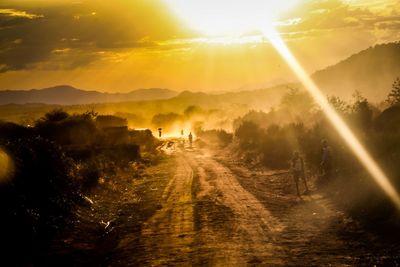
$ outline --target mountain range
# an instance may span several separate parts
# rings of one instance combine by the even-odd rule
[[[345,98],[349,98],[355,91],[359,91],[361,95],[372,101],[382,101],[386,98],[391,89],[396,77],[400,77],[400,42],[377,45],[355,54],[344,60],[334,65],[314,73],[312,77],[325,93],[329,95],[333,95]]]
[[[393,83],[396,77],[400,77],[400,42],[377,45],[355,54],[336,64],[314,73],[312,77],[320,87],[325,94],[330,95],[338,96],[346,99],[352,96],[355,91],[359,91],[362,95],[371,101],[381,101],[385,99],[390,91]],[[243,99],[243,92],[248,97],[253,93],[255,99],[266,94],[272,98],[278,97],[284,93],[285,84],[277,87],[236,93],[215,94],[211,95],[203,93],[194,93],[184,92],[180,94],[173,90],[153,88],[136,90],[126,93],[104,93],[96,91],[87,91],[79,89],[66,85],[53,87],[44,89],[21,90],[17,91],[13,90],[0,91],[0,105],[9,104],[18,104],[35,103],[65,105],[73,105],[138,101],[162,100],[177,97],[181,100],[189,96],[193,99],[193,95],[199,101],[205,102],[219,99],[223,102],[225,99],[232,98],[238,100]],[[258,102],[263,101],[261,97]]]
[[[0,105],[5,104],[12,104],[41,103],[46,104],[69,105],[89,104],[100,103],[110,103],[135,101],[158,100],[171,98],[179,94],[177,92],[166,89],[153,88],[151,89],[140,89],[125,93],[104,93],[96,91],[88,91],[77,89],[71,86],[65,85],[53,87],[39,90],[35,89],[29,90],[12,90],[0,91]]]

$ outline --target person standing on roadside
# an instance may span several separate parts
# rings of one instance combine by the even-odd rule
[[[295,151],[292,158],[291,167],[296,187],[298,197],[302,197],[301,196],[299,188],[299,179],[302,179],[303,182],[305,187],[305,190],[303,194],[308,194],[309,192],[308,186],[305,177],[304,159],[300,156],[299,152]]]

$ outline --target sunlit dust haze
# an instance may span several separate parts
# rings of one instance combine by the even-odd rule
[[[272,4],[268,4],[264,1],[240,1],[230,5],[226,3],[222,6],[215,6],[212,2],[202,1],[199,5],[194,7],[187,4],[183,1],[170,1],[173,6],[177,6],[180,13],[184,14],[189,23],[196,27],[205,31],[209,29],[218,30],[221,32],[225,31],[250,29],[252,27],[258,27],[272,44],[293,71],[300,81],[319,105],[338,132],[346,142],[377,183],[400,210],[400,197],[383,172],[374,160],[346,124],[329,104],[325,96],[309,76],[291,52],[277,31],[274,27],[273,22],[268,15],[264,22],[262,14],[276,14],[281,9],[285,8],[285,5]],[[211,18],[211,24],[205,23],[208,18]],[[242,25],[244,29],[238,28],[238,24]],[[206,7],[213,5],[213,9]],[[240,15],[244,16],[240,20]],[[243,24],[239,23],[243,20]]]
[[[363,146],[348,126],[329,103],[326,97],[321,92],[321,91],[313,81],[309,77],[296,59],[287,47],[276,31],[272,28],[267,28],[264,32],[267,37],[273,44],[290,66],[299,79],[321,108],[336,129],[360,161],[365,167],[377,183],[399,209],[400,209],[400,197],[386,175]]]
[[[257,27],[264,21],[271,21],[279,31],[290,49],[302,63],[308,74],[336,63],[353,54],[376,44],[399,40],[398,21],[399,13],[398,2],[390,0],[376,1],[325,0],[303,1],[299,0],[281,1],[224,1],[137,0],[95,1],[5,0],[0,2],[0,89],[22,89],[43,88],[65,83],[78,88],[111,92],[125,92],[140,88],[167,88],[179,91],[185,90],[214,92],[263,88],[297,80],[273,47],[263,36]],[[320,51],[324,56],[314,52]]]

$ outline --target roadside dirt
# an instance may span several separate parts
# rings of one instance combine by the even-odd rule
[[[75,218],[63,234],[54,243],[44,266],[62,262],[56,266],[319,266],[345,266],[360,265],[395,266],[400,264],[400,243],[389,243],[367,232],[356,222],[341,212],[326,198],[314,190],[312,194],[301,200],[295,197],[293,182],[289,176],[271,176],[267,170],[250,170],[232,159],[225,153],[216,154],[206,150],[173,147],[163,161],[138,175],[133,175],[129,170],[121,172],[97,189],[89,196],[93,203],[77,209]]]

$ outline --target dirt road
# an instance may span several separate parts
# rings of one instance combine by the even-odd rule
[[[397,252],[400,248],[399,243],[388,243],[367,232],[353,220],[337,209],[323,196],[315,192],[302,200],[296,199],[294,186],[289,176],[271,176],[266,170],[250,170],[223,153],[215,154],[207,150],[171,148],[165,162],[149,169],[141,178],[135,179],[118,177],[119,181],[114,187],[113,194],[97,192],[94,206],[87,210],[87,217],[92,220],[97,217],[109,216],[111,223],[106,233],[102,235],[101,240],[82,241],[85,235],[90,237],[99,232],[98,225],[91,233],[86,224],[76,224],[67,237],[63,237],[62,246],[67,239],[72,250],[62,249],[63,255],[75,255],[74,266],[311,266],[398,265],[400,257]],[[78,261],[82,248],[86,250],[86,258],[83,257]],[[53,261],[59,261],[59,257],[55,256]],[[99,215],[93,215],[97,210]]]
[[[322,195],[314,194],[300,201],[295,198],[291,180],[286,177],[268,176],[268,173],[254,173],[238,164],[227,162],[228,157],[219,158],[205,150],[176,150],[177,170],[176,175],[170,181],[163,194],[163,207],[146,222],[142,230],[141,237],[146,240],[145,245],[147,264],[155,266],[162,265],[235,266],[262,265],[266,266],[283,265],[308,266],[313,265],[350,265],[379,263],[396,255],[395,248],[374,246],[370,244],[376,241],[373,236],[366,233],[355,222],[333,207]]]

